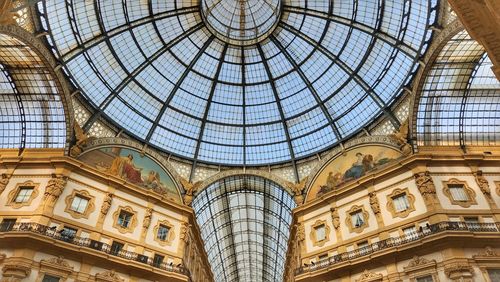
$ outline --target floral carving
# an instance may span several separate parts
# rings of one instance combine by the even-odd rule
[[[407,267],[413,267],[427,264],[431,263],[435,263],[435,260],[429,260],[422,257],[416,256],[415,255],[409,263]]]
[[[370,272],[367,270],[365,270],[358,279],[354,280],[357,282],[362,282],[375,281],[382,280],[383,276],[382,274],[378,273]]]
[[[489,246],[486,246],[484,251],[478,254],[473,257],[496,257],[500,256],[496,251]]]
[[[73,268],[64,258],[63,256],[57,256],[59,257],[54,257],[47,259],[42,259],[41,262],[50,264],[65,268]]]
[[[99,281],[120,282],[126,281],[122,278],[122,277],[115,272],[115,270],[110,270],[100,273],[96,274],[96,279]]]

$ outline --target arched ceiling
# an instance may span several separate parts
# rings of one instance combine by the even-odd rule
[[[0,36],[0,148],[16,148],[20,149],[31,148],[64,148],[66,144],[67,128],[67,118],[63,104],[62,97],[63,93],[50,68],[33,48],[22,40],[4,32],[1,28]],[[13,28],[8,30],[10,33],[19,29]]]
[[[293,161],[325,150],[353,136],[379,116],[384,115],[397,126],[398,122],[389,108],[401,94],[401,89],[411,81],[418,66],[418,60],[425,52],[432,36],[431,26],[436,22],[439,0],[414,1],[380,0],[358,1],[292,0],[190,1],[67,1],[47,0],[37,4],[42,28],[48,31],[47,40],[68,76],[95,111],[85,126],[86,130],[100,117],[104,117],[128,133],[149,145],[181,157],[207,163],[230,165],[260,165]]]

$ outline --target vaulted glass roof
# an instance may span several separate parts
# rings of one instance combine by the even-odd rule
[[[95,111],[85,126],[86,130],[102,116],[147,144],[178,156],[203,162],[231,165],[258,165],[285,162],[306,157],[331,147],[359,132],[377,117],[383,114],[397,126],[398,122],[389,109],[411,79],[418,66],[418,60],[426,50],[432,34],[428,27],[436,22],[438,0],[403,1],[397,0],[332,1],[320,0],[248,0],[96,1],[48,0],[37,3],[42,27],[49,32],[47,39],[71,80]]]
[[[295,208],[295,203],[290,195],[277,184],[261,177],[253,176],[233,176],[218,181],[203,190],[194,198],[193,206],[214,276],[216,281],[251,281],[255,282],[266,281],[281,281],[283,276],[293,208]]]

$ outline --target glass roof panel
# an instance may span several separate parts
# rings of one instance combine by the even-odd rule
[[[416,71],[418,58],[425,54],[432,31],[427,28],[435,23],[438,0],[405,1],[391,0],[341,1],[311,0],[235,0],[117,1],[97,1],[91,2],[46,0],[37,4],[42,24],[48,31],[47,39],[71,80],[94,109],[94,115],[102,116],[129,134],[148,144],[178,156],[210,163],[237,165],[260,165],[290,161],[312,155],[335,145],[359,131],[376,117],[383,114],[394,117],[387,111]],[[90,118],[83,128],[90,128],[96,119]]]
[[[233,176],[215,182],[197,195],[193,201],[193,207],[212,269],[216,281],[279,281],[283,278],[284,266],[291,221],[291,210],[295,207],[295,203],[290,195],[281,187],[275,183],[263,178],[255,176]]]

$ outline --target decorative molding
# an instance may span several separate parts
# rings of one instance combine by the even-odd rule
[[[311,227],[311,231],[309,235],[311,240],[313,244],[313,246],[322,247],[326,242],[330,240],[330,228],[325,220],[317,220]],[[322,225],[324,228],[325,235],[324,239],[320,240],[317,237],[317,229],[321,227]]]
[[[7,255],[4,253],[0,253],[0,263],[1,263],[6,259]]]
[[[180,178],[181,185],[183,186],[185,192],[183,198],[184,204],[190,206],[192,202],[194,195],[198,190],[200,185],[200,182],[192,183],[182,178]]]
[[[500,254],[495,251],[494,249],[489,246],[486,246],[484,250],[481,252],[473,256],[474,259],[481,258],[496,258],[500,257]]]
[[[382,281],[383,277],[384,276],[380,273],[371,272],[365,269],[364,271],[359,278],[354,281],[359,282],[367,282],[378,281]]]
[[[500,181],[496,181],[494,182],[496,186],[496,192],[499,197],[500,195]]]
[[[73,190],[72,193],[65,198],[66,207],[65,208],[65,212],[71,215],[73,218],[78,219],[83,218],[88,219],[89,215],[95,210],[95,197],[91,195],[88,191],[84,190]],[[77,195],[88,200],[87,206],[86,206],[85,210],[81,213],[78,212],[71,209],[72,203],[74,199]]]
[[[471,281],[473,280],[469,280],[474,276],[474,271],[472,267],[468,263],[462,262],[456,262],[458,263],[454,263],[447,265],[445,265],[444,270],[446,276],[454,281]],[[461,280],[459,279],[464,279],[464,278],[468,280]]]
[[[335,229],[338,229],[340,226],[340,219],[337,208],[331,207],[330,210],[330,212],[332,220],[333,225]]]
[[[8,197],[7,203],[6,205],[11,207],[15,209],[18,209],[25,206],[30,206],[33,200],[38,196],[39,192],[39,183],[34,183],[33,181],[29,180],[23,183],[18,183],[14,189],[9,192]],[[30,187],[34,188],[29,198],[26,202],[18,203],[14,202],[22,187]]]
[[[125,280],[113,270],[109,270],[107,271],[95,274],[95,277],[96,281],[101,282],[124,282]]]
[[[17,263],[11,262],[7,262],[9,263],[5,263],[2,269],[2,274],[4,278],[15,279],[19,279],[19,281],[27,277],[31,274],[31,268],[27,266]]]
[[[294,226],[296,226],[297,230],[296,236],[297,240],[299,243],[305,240],[305,228],[303,223],[298,223]]]
[[[391,194],[387,195],[387,208],[391,214],[393,218],[399,217],[402,218],[406,218],[411,212],[415,211],[415,197],[410,193],[408,188],[400,189],[398,188],[394,190]],[[394,205],[394,198],[395,198],[402,195],[406,195],[409,205],[407,209],[403,211],[397,212]]]
[[[480,170],[475,171],[477,172],[473,172],[476,182],[481,191],[487,199],[488,201],[492,200],[491,192],[488,181],[484,176],[482,171]]]
[[[2,173],[0,181],[0,195],[5,190],[9,182],[11,177],[12,177],[12,174],[10,174]]]
[[[154,228],[154,239],[159,245],[164,246],[170,246],[172,243],[175,237],[174,226],[167,220],[161,220],[163,221],[158,221],[155,227]],[[162,240],[158,238],[158,233],[160,226],[161,225],[162,225],[168,228],[168,232],[166,240]]]
[[[446,181],[443,181],[443,192],[446,197],[450,200],[451,204],[456,205],[458,205],[464,208],[468,208],[472,205],[476,205],[477,203],[476,198],[476,194],[473,189],[471,189],[468,185],[466,181],[462,181],[455,178],[452,178]],[[458,201],[453,198],[450,191],[449,187],[450,183],[452,185],[454,184],[463,185],[464,190],[468,196],[468,200],[466,201]]]
[[[124,234],[127,233],[133,233],[134,230],[137,225],[137,212],[132,209],[132,207],[128,206],[119,206],[117,210],[113,213],[113,227],[119,231],[119,232]],[[129,213],[132,215],[129,223],[127,227],[124,227],[119,224],[118,225],[118,220],[119,216],[122,211]]]
[[[351,209],[346,212],[346,224],[349,230],[349,232],[354,233],[361,233],[364,229],[368,227],[369,223],[368,225],[369,214],[365,209],[363,205],[359,206],[355,205],[351,207]],[[363,224],[360,226],[356,227],[352,221],[351,219],[351,215],[357,212],[360,211],[363,217]]]
[[[74,267],[69,264],[64,258],[63,256],[57,256],[59,257],[54,257],[46,259],[42,259],[40,262],[40,271],[39,275],[42,275],[46,273],[55,276],[60,277],[63,279],[60,281],[64,281],[72,274]]]
[[[433,277],[433,281],[438,281],[437,278],[437,270],[436,272],[437,262],[433,259],[431,260],[415,255],[410,261],[407,266],[403,267],[404,271],[409,277],[411,282],[416,282],[418,278],[429,276]]]
[[[292,192],[294,196],[294,200],[298,207],[304,203],[305,198],[304,196],[305,184],[308,178],[306,175],[306,177],[299,182],[300,183],[295,183],[287,181],[285,183],[285,187]]]

